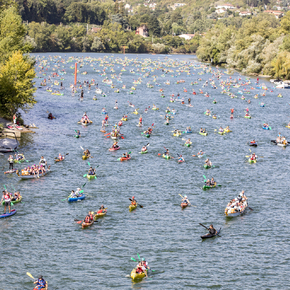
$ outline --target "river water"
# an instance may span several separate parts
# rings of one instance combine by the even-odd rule
[[[288,138],[290,130],[284,126],[289,122],[289,91],[273,89],[271,82],[260,79],[259,86],[263,83],[268,89],[265,96],[260,96],[265,90],[256,88],[255,78],[248,78],[252,84],[238,88],[230,88],[238,97],[233,99],[223,93],[217,78],[192,56],[173,56],[85,54],[35,54],[37,75],[36,86],[54,72],[65,70],[67,74],[51,79],[60,81],[62,77],[65,88],[63,96],[52,95],[43,88],[36,90],[37,105],[23,116],[26,124],[37,124],[36,134],[24,135],[18,152],[23,152],[32,165],[37,163],[43,154],[51,166],[51,172],[45,177],[35,180],[21,180],[15,175],[1,177],[1,183],[12,191],[13,186],[23,194],[23,202],[14,206],[18,212],[13,217],[0,220],[1,261],[0,266],[0,289],[33,289],[32,281],[25,273],[29,272],[36,278],[40,273],[47,279],[50,289],[181,289],[185,288],[214,289],[289,289],[290,236],[286,228],[289,217],[288,202],[288,188],[289,148],[283,149],[270,143],[280,133]],[[113,140],[104,137],[100,131],[102,116],[101,111],[105,105],[109,116],[109,123],[114,124],[126,113],[129,119],[120,129],[125,138],[119,142],[121,150],[114,152],[108,152]],[[97,95],[98,100],[93,100],[95,87],[84,87],[84,102],[79,102],[80,88],[74,96],[69,87],[73,82],[73,68],[76,59],[83,64],[77,79],[81,81],[94,79],[108,96]],[[224,209],[228,202],[244,189],[251,208],[245,215],[231,219],[224,217]],[[149,274],[149,278],[135,284],[129,276],[136,263],[131,261],[131,257],[138,259],[137,253],[144,257],[155,272]],[[108,208],[108,215],[84,231],[73,219],[83,219],[89,210],[97,210],[102,203]],[[154,123],[153,135],[148,139],[141,135],[142,129],[136,126],[139,116],[130,113],[134,110],[127,105],[129,100],[142,112],[144,128]],[[89,149],[93,158],[88,161],[93,166],[97,166],[97,179],[90,181],[83,177],[90,166],[83,160],[81,146]],[[66,198],[71,190],[85,184],[84,190],[88,195],[84,201],[70,204],[62,199]],[[257,164],[249,164],[246,157],[250,152],[246,142],[255,138],[259,145],[254,151],[259,157]],[[199,238],[207,232],[199,223],[222,229],[219,237],[203,241]],[[191,96],[193,109],[178,102],[169,103],[169,95],[178,93],[187,100]],[[191,157],[202,149],[216,167],[208,170],[203,169],[204,158]],[[168,127],[164,125],[164,112],[167,106],[177,109],[177,113]],[[206,191],[202,190],[204,176],[213,178],[222,186]],[[183,130],[190,125],[195,133],[178,138],[171,135],[175,128]],[[82,128],[77,123],[85,111],[93,122],[91,126]],[[229,75],[222,69],[221,80],[240,79],[240,83],[246,81],[246,77],[238,74]],[[187,195],[193,206],[181,211],[179,194]],[[143,207],[131,212],[127,211],[133,194]],[[117,161],[121,153],[132,151],[132,159],[126,163]],[[232,132],[223,136],[218,135],[214,130],[229,125]],[[168,148],[175,159],[166,160],[157,154],[164,152],[164,147]],[[114,89],[102,82],[105,77],[110,78],[121,93],[114,93]],[[127,65],[119,83],[111,74],[120,74],[125,56]],[[248,105],[237,92],[246,88],[250,93],[244,96],[252,101]],[[60,153],[69,153],[64,161],[54,164],[53,160]],[[217,89],[201,86],[209,79],[214,79]],[[212,109],[219,117],[215,119],[204,115],[205,109]],[[129,94],[129,89],[140,76],[142,83],[137,85],[134,94]],[[139,154],[141,147],[149,142],[149,154]],[[8,167],[6,156],[0,156],[0,167]],[[198,134],[200,127],[206,127],[209,135],[205,137]],[[183,138],[189,137],[193,142],[192,147],[185,147]],[[209,99],[202,94],[192,95],[191,90],[209,92]],[[244,110],[248,107],[252,116],[250,120],[244,118]],[[73,137],[75,129],[80,129],[82,134],[80,140]],[[57,116],[55,120],[47,120],[47,110]],[[186,162],[177,164],[177,154],[182,154]],[[263,122],[268,122],[272,129],[268,131],[262,129]],[[179,69],[186,64],[190,66],[190,74]],[[162,67],[173,71],[162,77]],[[235,108],[235,118],[230,120],[230,108]],[[160,107],[159,111],[151,111],[153,103]],[[119,110],[113,110],[115,100],[118,100]],[[160,88],[164,89],[165,98],[161,98]],[[154,88],[147,88],[146,82],[153,84]],[[151,105],[147,115],[143,110]],[[284,98],[276,98],[280,91]],[[266,107],[260,107],[259,102],[264,102]],[[258,99],[253,98],[255,94],[260,94]],[[211,103],[215,97],[218,104]],[[170,81],[171,85],[165,85],[166,80]],[[100,75],[105,68],[106,75]],[[175,83],[184,79],[185,83]],[[198,84],[190,86],[199,79]],[[39,70],[45,64],[43,72]],[[23,168],[24,164],[15,167]]]

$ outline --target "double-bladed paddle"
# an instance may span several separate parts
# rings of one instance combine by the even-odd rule
[[[199,225],[200,225],[207,229],[208,230],[210,229],[208,228],[202,224],[200,222]],[[216,230],[216,235],[220,237],[221,237],[219,234],[218,235]]]
[[[142,208],[143,208],[143,206],[137,203],[137,205],[141,206],[139,207]],[[131,200],[133,199],[129,198],[130,201],[133,201]]]

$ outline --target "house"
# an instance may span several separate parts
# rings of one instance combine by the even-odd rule
[[[240,11],[239,14],[239,16],[250,16],[253,14],[249,11]]]
[[[190,40],[196,35],[194,34],[183,34],[179,35],[179,37],[184,38],[186,40]]]
[[[131,5],[127,3],[127,4],[123,7],[127,10],[131,9]]]
[[[278,10],[265,10],[264,13],[273,14],[277,19],[283,16],[284,15],[283,12],[282,12]]]
[[[138,34],[144,37],[148,37],[149,33],[148,34],[148,29],[146,25],[144,25],[140,26],[140,27],[136,29],[136,34]]]
[[[227,3],[225,4],[221,4],[216,6],[215,8],[218,9],[236,9],[236,7],[231,4]]]
[[[227,10],[224,8],[219,8],[218,10],[217,8],[215,12],[218,14],[221,14],[226,12]]]
[[[157,3],[151,3],[150,2],[149,7],[151,10],[155,10],[156,4]]]
[[[91,30],[92,33],[96,33],[100,31],[101,31],[102,28],[100,27],[92,27]]]
[[[176,8],[181,7],[187,5],[184,3],[175,3],[174,6]]]

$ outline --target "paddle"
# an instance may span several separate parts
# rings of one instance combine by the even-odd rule
[[[200,225],[207,229],[208,230],[210,229],[208,228],[202,224],[200,222],[199,225]],[[216,233],[217,236],[222,237],[220,235]]]
[[[132,256],[131,259],[131,260],[135,262],[139,262],[136,260],[135,260]]]
[[[31,278],[34,280],[37,280],[30,274],[32,273],[27,272],[26,274]]]
[[[137,253],[139,260],[140,262],[141,260],[140,255]]]
[[[139,208],[143,208],[143,206],[139,204],[137,204],[141,207]],[[129,198],[130,201],[133,201],[131,200],[133,199]]]
[[[204,179],[204,181],[205,183],[207,179],[205,175],[203,175]]]
[[[69,153],[65,153],[67,154],[64,154],[64,156],[69,155]],[[57,157],[53,158],[56,159],[60,159]]]

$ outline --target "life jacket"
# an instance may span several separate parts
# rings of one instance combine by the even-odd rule
[[[9,193],[6,193],[4,196],[5,201],[7,202],[11,201],[11,198]]]
[[[43,279],[37,281],[37,286],[41,286],[43,289],[46,285],[46,281]]]
[[[93,221],[94,217],[91,213],[89,216],[90,217],[90,221]]]
[[[86,223],[90,223],[91,222],[90,217],[90,215],[87,215],[85,218],[84,222]]]
[[[102,208],[101,210],[98,210],[97,214],[103,213],[103,212]]]

